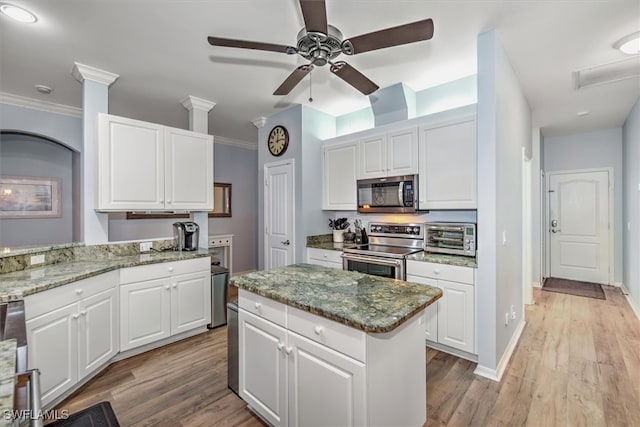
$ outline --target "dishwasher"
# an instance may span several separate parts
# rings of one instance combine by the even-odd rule
[[[228,372],[228,387],[238,395],[239,379],[239,374],[238,331],[238,302],[236,300],[231,302],[227,303],[227,316],[228,320],[227,333],[227,350]]]
[[[227,324],[226,307],[228,296],[228,285],[229,271],[227,268],[212,264],[211,267],[211,323],[207,327],[211,329]]]

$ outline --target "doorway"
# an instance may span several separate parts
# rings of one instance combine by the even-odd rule
[[[547,229],[547,276],[603,284],[613,283],[612,271],[613,261],[613,224],[612,171],[608,169],[593,169],[587,170],[549,172],[547,180],[548,208],[546,221]]]
[[[264,264],[266,270],[284,266],[294,263],[295,246],[294,229],[295,216],[294,159],[265,164],[264,169],[265,180],[264,185],[264,231],[265,235]]]

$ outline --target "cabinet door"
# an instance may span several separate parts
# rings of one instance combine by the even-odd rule
[[[477,209],[477,165],[476,150],[477,146],[476,129],[476,120],[472,119],[460,123],[434,128],[421,128],[420,135],[419,200],[421,209]]]
[[[105,114],[100,114],[99,119],[98,152],[98,176],[96,182],[96,191],[98,195],[98,210],[160,210],[165,209],[164,197],[165,191],[164,139],[162,126],[154,124]]]
[[[416,126],[412,128],[390,132],[387,137],[387,166],[388,170],[387,174],[391,176],[417,174],[419,161],[418,152],[418,130]]]
[[[33,369],[38,368],[41,373],[41,390],[42,402],[45,406],[77,383],[78,379],[78,305],[74,303],[55,310],[26,322],[28,349],[28,368]]]
[[[175,209],[182,209],[208,211],[213,209],[213,184],[214,180],[213,169],[213,136],[172,128],[165,128],[165,161],[166,179],[165,184],[166,208],[170,210]]]
[[[118,321],[117,317],[118,293],[116,287],[80,301],[80,317],[78,341],[78,374],[80,379],[99,368],[119,352]]]
[[[160,279],[120,286],[120,344],[121,352],[146,344],[151,343],[170,336],[170,306],[171,288],[169,279]]]
[[[360,165],[358,175],[360,179],[383,177],[387,175],[387,150],[386,152],[387,143],[386,134],[363,138],[359,143],[359,151]]]
[[[340,353],[293,333],[288,332],[287,351],[289,355],[289,425],[298,426],[326,425],[331,426],[356,426],[366,425],[366,398],[365,365]]]
[[[443,290],[443,296],[438,302],[438,342],[470,353],[475,353],[474,325],[475,321],[474,298],[474,286],[439,280],[437,285]]]
[[[287,411],[288,404],[287,379],[287,359],[285,351],[286,339],[286,331],[273,323],[240,309],[239,314],[239,389],[240,397],[269,423],[274,426],[288,426]]]
[[[425,309],[425,335],[426,339],[436,342],[438,341],[438,305],[439,301],[436,301]],[[420,276],[415,276],[407,274],[407,281],[422,284],[438,287],[438,280]]]
[[[204,326],[210,323],[211,309],[211,276],[209,271],[201,272],[176,276],[171,279],[172,294],[171,297],[171,335]]]
[[[323,209],[330,210],[357,210],[356,181],[358,177],[358,143],[355,141],[349,143],[326,146],[324,147],[323,192]]]

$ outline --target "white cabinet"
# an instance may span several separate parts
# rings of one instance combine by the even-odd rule
[[[239,289],[239,394],[246,402],[272,426],[336,425],[340,426],[385,425],[422,425],[426,420],[425,357],[423,335],[423,317],[419,314],[392,332],[377,334],[371,334]]]
[[[25,313],[28,349],[28,365],[29,369],[38,368],[41,373],[42,402],[46,405],[70,389],[78,382],[110,360],[118,352],[117,303],[117,295],[116,288],[118,280],[117,272],[111,272],[25,297]]]
[[[307,248],[307,263],[312,264],[319,265],[331,268],[339,269],[343,269],[342,251],[326,250],[314,248]]]
[[[359,179],[375,178],[387,176],[407,175],[418,173],[418,131],[416,126],[408,128],[390,131],[383,134],[373,135],[363,138],[359,141],[360,157]]]
[[[443,292],[443,297],[426,309],[427,318],[425,332],[426,336],[429,341],[447,346],[439,349],[447,350],[447,347],[459,350],[472,354],[476,354],[475,334],[475,302],[474,273],[473,268],[407,260],[407,281],[439,287]]]
[[[356,182],[358,178],[358,141],[349,142],[331,145],[325,145],[323,148],[323,156],[324,160],[323,169],[323,209],[328,210],[356,210],[357,206],[356,187]]]
[[[477,209],[477,155],[476,120],[474,115],[456,123],[436,127],[430,126],[420,126],[419,155],[419,209]]]
[[[120,346],[122,351],[149,344],[176,334],[201,327],[210,323],[211,286],[210,285],[210,257],[190,260],[140,266],[121,270],[120,275],[120,335],[121,341]]]
[[[105,114],[99,114],[99,122],[96,203],[96,209],[103,211],[152,210],[199,210],[204,211],[213,209],[213,136]]]

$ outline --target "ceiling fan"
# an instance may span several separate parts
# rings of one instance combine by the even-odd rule
[[[343,39],[341,32],[335,27],[327,24],[326,7],[325,0],[299,0],[304,20],[306,26],[297,34],[297,43],[296,47],[260,42],[240,40],[217,37],[208,37],[208,42],[214,46],[230,47],[270,51],[287,54],[298,54],[311,62],[296,68],[275,91],[273,95],[286,95],[316,66],[323,66],[330,63],[330,71],[358,90],[366,96],[374,92],[380,87],[352,66],[343,61],[332,61],[341,54],[352,55],[379,49],[431,39],[433,35],[433,23],[432,19],[427,19],[365,34],[347,39]]]

